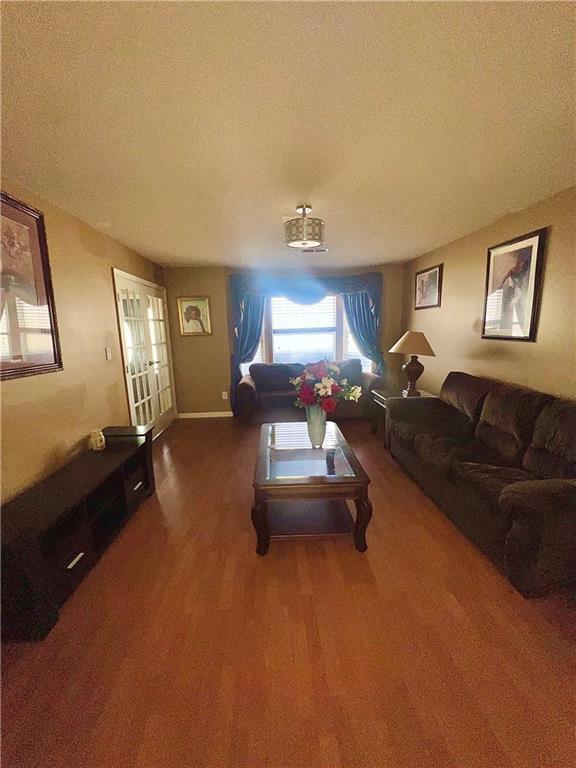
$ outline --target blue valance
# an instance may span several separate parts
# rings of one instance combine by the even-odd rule
[[[230,275],[232,304],[235,309],[245,295],[283,296],[299,304],[314,304],[328,294],[356,294],[362,292],[367,293],[379,318],[382,299],[382,275],[379,271],[357,275],[335,276],[322,276],[310,274],[299,275],[272,273],[241,272]]]

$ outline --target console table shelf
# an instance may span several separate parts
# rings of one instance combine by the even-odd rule
[[[2,635],[4,639],[18,641],[39,640],[46,636],[58,619],[60,607],[101,555],[141,502],[155,490],[152,456],[152,428],[132,427],[109,427],[104,430],[107,448],[100,453],[88,451],[81,454],[55,473],[4,505],[2,520]]]

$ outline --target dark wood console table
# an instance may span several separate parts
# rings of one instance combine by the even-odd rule
[[[155,491],[152,457],[152,428],[136,427],[109,427],[103,430],[107,446],[103,452],[85,451],[58,471],[4,505],[2,519],[2,638],[19,642],[43,639],[58,620],[60,607],[77,586],[141,502]]]

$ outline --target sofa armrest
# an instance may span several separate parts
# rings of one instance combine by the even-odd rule
[[[255,383],[250,374],[245,374],[238,384],[237,391],[238,412],[241,417],[248,418],[252,416],[257,407],[258,399],[258,395]]]
[[[554,586],[566,583],[576,576],[576,480],[547,479],[520,482],[509,485],[500,494],[499,505],[508,518],[509,526],[506,542],[506,557],[509,580],[526,597],[544,595]]]
[[[373,389],[384,388],[385,384],[385,380],[380,376],[376,374],[369,372],[362,372],[361,377],[361,385],[363,394],[366,393],[370,393]]]
[[[369,372],[362,372],[360,384],[362,392],[359,402],[361,407],[363,416],[374,418],[374,410],[376,407],[373,400],[372,391],[375,389],[382,388],[386,385],[384,379],[379,375]]]
[[[423,424],[427,417],[434,417],[438,414],[439,410],[445,410],[447,416],[453,409],[438,398],[416,397],[391,397],[386,399],[386,407],[389,417],[393,421]]]

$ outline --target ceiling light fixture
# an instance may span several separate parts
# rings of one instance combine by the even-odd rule
[[[307,215],[312,209],[309,204],[299,204],[296,208],[297,212],[301,214],[301,218],[297,218],[291,219],[285,222],[285,245],[292,248],[313,248],[322,245],[324,241],[324,223],[321,219],[315,218],[309,218]]]

